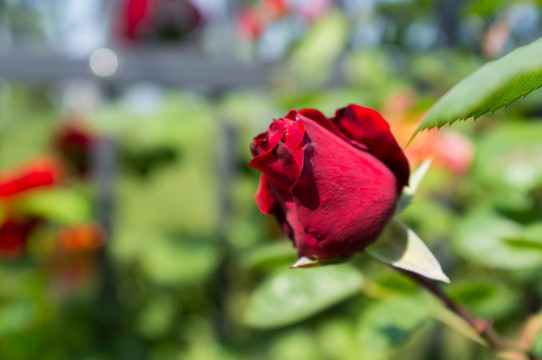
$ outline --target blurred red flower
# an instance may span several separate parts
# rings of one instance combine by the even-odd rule
[[[0,199],[14,196],[32,189],[41,187],[50,186],[57,183],[61,180],[63,172],[59,163],[54,158],[42,156],[35,159],[17,168],[6,170],[0,172]]]
[[[70,120],[62,125],[57,132],[53,141],[53,145],[66,164],[69,169],[73,171],[76,175],[84,177],[88,175],[91,169],[92,150],[98,140],[98,136],[89,129],[85,124],[80,121],[74,121]]]
[[[332,7],[333,3],[331,0],[312,0],[303,2],[299,2],[284,0],[261,0],[250,6],[242,7],[237,16],[237,20],[236,25],[239,36],[251,40],[257,39],[265,28],[274,21],[282,18],[292,13],[310,23],[318,19]]]
[[[27,238],[34,228],[40,223],[39,219],[33,217],[29,218],[22,218],[8,217],[0,224],[0,257],[7,258],[14,258],[21,254],[25,247]]]
[[[203,23],[203,17],[199,10],[188,0],[125,0],[120,7],[116,25],[118,30],[118,34],[121,39],[129,40],[134,42],[163,41],[175,41],[180,40],[197,28]]]

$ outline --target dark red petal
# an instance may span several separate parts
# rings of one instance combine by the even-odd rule
[[[268,182],[266,176],[262,173],[260,181],[259,187],[255,195],[255,199],[258,206],[261,211],[266,214],[273,214],[273,209],[276,205],[276,201]]]
[[[283,118],[289,119],[295,121],[296,119],[296,118],[298,111],[293,109],[288,112],[288,114]]]
[[[290,189],[300,173],[300,168],[291,152],[284,143],[279,143],[272,151],[256,156],[249,161],[249,165],[254,167],[264,173],[273,185],[285,189]]]
[[[323,113],[315,109],[311,109],[303,109],[299,111],[299,114],[315,122],[332,133],[342,138],[346,138],[344,134],[335,126],[331,120],[326,117]],[[299,118],[299,116],[298,119],[303,120]]]
[[[292,190],[297,217],[305,232],[312,234],[318,239],[321,247],[331,254],[345,256],[362,250],[376,239],[394,212],[396,199],[396,179],[392,172],[378,159],[371,154],[358,149],[337,137],[329,136],[328,132],[314,123],[306,123],[306,130],[311,142],[305,146],[303,167],[299,177]]]
[[[378,112],[373,109],[356,105],[350,105],[336,111],[336,115],[332,120],[339,130],[343,132],[347,137],[359,143],[366,145],[371,153],[383,162],[395,175],[397,179],[397,191],[399,194],[401,190],[408,182],[410,172],[408,162],[403,152],[390,131],[389,125],[386,121]]]
[[[298,121],[289,126],[284,136],[284,143],[288,148],[290,152],[295,160],[298,166],[298,172],[301,168],[302,164],[302,156],[303,152],[300,148],[304,145],[305,128],[302,122]]]
[[[314,235],[305,232],[303,226],[299,221],[295,210],[295,206],[291,198],[289,201],[281,201],[283,209],[282,218],[278,215],[277,218],[281,224],[286,233],[293,241],[299,257],[303,257],[304,256],[312,259],[316,257],[323,258],[332,257],[334,253],[331,253],[322,247]]]
[[[296,213],[294,204],[290,189],[284,189],[274,186],[272,182],[267,181],[263,176],[257,195],[257,201],[262,211],[274,215],[281,226],[284,232],[293,242],[299,257],[305,256],[309,258],[319,257],[320,258],[331,257],[333,254],[322,248],[316,238],[311,234],[305,232],[303,227],[299,221]],[[271,204],[270,198],[272,198],[273,204]],[[261,189],[268,189],[263,191]]]
[[[257,156],[263,153],[268,152],[278,145],[283,136],[286,131],[289,124],[293,122],[292,120],[286,118],[274,119],[268,129],[268,130],[256,136],[251,144],[250,148],[253,156]]]

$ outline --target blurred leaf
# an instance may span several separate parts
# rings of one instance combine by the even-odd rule
[[[366,252],[377,259],[394,267],[414,272],[428,278],[445,282],[449,282],[448,277],[444,274],[438,261],[433,255],[420,238],[410,229],[397,219],[395,219],[388,224],[383,233],[376,242],[366,248]]]
[[[532,350],[535,355],[542,356],[542,331],[538,333],[533,344],[532,349]]]
[[[16,331],[20,331],[29,327],[35,323],[36,319],[35,310],[31,304],[25,301],[15,301],[10,303],[5,303],[0,306],[0,334],[4,335]]]
[[[475,313],[483,317],[494,319],[502,318],[515,310],[521,299],[518,292],[511,289],[504,284],[488,278],[482,279],[472,279],[455,282],[448,287],[448,293],[451,298],[471,310]]]
[[[210,275],[212,271],[217,265],[218,257],[217,249],[213,244],[196,239],[170,239],[166,237],[150,237],[146,239],[149,245],[143,252],[139,254],[141,261],[141,266],[145,274],[154,282],[165,285],[191,284],[203,281]]]
[[[535,90],[542,86],[542,39],[529,45],[516,49],[498,60],[490,62],[485,65],[463,80],[449,91],[431,108],[415,133],[421,130],[452,123],[458,120],[464,120],[471,117],[476,118],[490,111],[494,111]]]
[[[190,163],[186,163],[185,166],[178,165],[163,169],[151,178],[143,182],[133,177],[122,177],[119,189],[119,216],[122,222],[122,227],[135,227],[158,228],[172,231],[177,230],[192,232],[201,232],[203,228],[207,233],[211,232],[216,220],[216,195],[213,189],[212,182],[215,178],[204,168],[211,164],[202,161],[194,162],[190,158]]]
[[[397,70],[397,65],[394,61],[394,54],[390,51],[381,47],[370,48],[364,47],[362,49],[345,52],[344,57],[344,72],[347,82],[356,86],[356,92],[364,97],[377,98],[379,103],[386,94],[389,94],[390,89],[394,88],[402,84],[405,80]],[[356,103],[362,103],[369,106],[372,106],[365,101],[361,102],[357,101]],[[344,106],[347,102],[344,101],[340,106]]]
[[[273,106],[272,99],[268,93],[254,89],[242,90],[228,91],[221,99],[219,111],[229,120],[233,123],[238,126],[239,130],[250,130],[253,137],[255,131],[260,131],[266,127],[273,117],[277,117],[281,114],[274,114],[276,111]]]
[[[282,241],[263,245],[245,255],[243,258],[246,265],[251,268],[256,269],[269,269],[281,265],[291,264],[291,263],[295,262],[296,256],[296,251],[290,241]]]
[[[515,247],[534,250],[542,251],[542,221],[537,223],[531,224],[526,227],[516,235],[512,237],[503,239],[509,244]]]
[[[383,293],[406,294],[411,294],[415,293],[418,289],[418,285],[411,279],[403,274],[397,272],[392,273],[381,276],[376,279],[375,283],[378,287],[379,292]]]
[[[395,214],[399,214],[400,213],[409,206],[417,190],[419,185],[423,179],[432,162],[433,158],[427,159],[421,164],[410,174],[409,181],[409,185],[404,188],[402,192],[398,201],[396,209]]]
[[[26,104],[20,104],[26,108],[19,113],[10,114],[9,119],[2,119],[1,123],[3,136],[0,145],[0,163],[3,167],[23,163],[36,156],[43,154],[44,149],[48,148],[50,141],[50,135],[54,126],[54,121],[50,121],[59,117],[58,113],[51,111],[51,109],[37,109]]]
[[[409,339],[416,331],[420,329],[430,320],[428,311],[426,306],[417,299],[408,297],[394,297],[388,299],[382,300],[375,303],[364,309],[361,316],[358,331],[358,335],[365,349],[370,352],[375,352],[388,350],[392,347],[402,343]]]
[[[194,323],[188,321],[180,326],[186,331],[184,334],[188,335],[183,346],[179,346],[178,341],[173,340],[173,343],[177,349],[177,355],[172,359],[193,360],[238,360],[241,358],[231,353],[233,347],[227,347],[223,344],[217,341],[210,317],[206,321],[202,321],[203,319]]]
[[[430,299],[427,304],[431,304],[430,308],[431,316],[465,337],[470,339],[478,343],[483,345],[487,345],[486,341],[462,318],[453,312],[448,309],[437,300],[434,298],[427,298]]]
[[[275,341],[270,351],[271,359],[290,360],[311,360],[318,359],[318,349],[315,345],[315,341],[313,333],[308,329],[296,329],[294,330],[281,333]]]
[[[499,205],[514,209],[529,209],[532,205],[533,197],[528,195],[530,190],[542,184],[542,146],[540,142],[542,135],[542,123],[527,123],[511,122],[500,125],[495,129],[485,134],[478,143],[473,165],[473,172],[476,178],[490,191],[490,195],[496,200]]]
[[[496,8],[500,7],[504,7],[512,1],[510,0],[502,0],[498,1],[492,0],[478,0],[480,1],[471,2],[464,4],[466,5],[464,11],[468,14],[477,14],[485,16],[491,16],[495,12]]]
[[[409,70],[417,81],[426,84],[431,88],[438,89],[448,89],[455,85],[460,80],[467,76],[484,64],[474,54],[460,51],[454,51],[454,49],[449,48],[445,50],[441,50],[409,54],[408,60],[410,64]],[[434,105],[434,100],[429,104]],[[428,105],[425,109],[430,109]]]
[[[260,328],[268,328],[284,326],[303,320],[361,291],[362,277],[358,270],[349,264],[343,264],[335,266],[316,268],[292,270],[288,269],[276,272],[267,278],[251,295],[245,314],[245,322],[249,325]]]
[[[139,313],[138,323],[137,324],[139,331],[147,337],[152,338],[162,335],[167,332],[174,323],[175,305],[170,297],[164,296],[150,298],[148,304]]]
[[[334,319],[328,319],[319,326],[317,344],[319,345],[321,357],[324,359],[345,359],[359,358],[359,347],[355,339],[354,325],[350,320],[342,316]]]
[[[511,238],[520,233],[521,229],[520,225],[512,221],[494,214],[487,210],[480,209],[467,214],[460,219],[456,225],[452,234],[453,245],[458,254],[463,257],[478,264],[494,268],[513,269],[519,269],[537,266],[542,263],[542,253],[528,249],[520,248],[512,246],[502,239],[507,238]]]
[[[303,38],[292,54],[290,60],[292,69],[295,75],[299,75],[305,80],[312,83],[325,81],[330,74],[330,70],[334,68],[333,63],[336,58],[340,55],[346,44],[348,32],[348,22],[344,15],[338,12],[329,12],[316,23]]]
[[[47,219],[61,223],[75,223],[91,219],[91,209],[90,202],[82,195],[72,190],[56,188],[51,189],[37,190],[33,191],[24,197],[18,205],[23,212],[47,218]]]
[[[447,204],[427,196],[418,196],[415,201],[400,214],[400,219],[414,228],[417,235],[428,243],[431,241],[438,241],[438,239],[449,236],[449,232],[456,215]],[[428,182],[424,181],[423,191],[427,191]],[[427,214],[431,214],[431,221],[427,221]],[[430,175],[435,172],[432,171],[425,177],[429,180]]]

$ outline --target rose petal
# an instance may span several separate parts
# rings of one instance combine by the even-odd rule
[[[271,193],[275,202],[275,206],[271,207],[267,204],[271,214],[274,214],[284,232],[293,242],[298,254],[298,258],[305,256],[311,258],[317,257],[324,258],[334,256],[321,247],[317,239],[311,234],[305,232],[303,227],[299,221],[296,214],[294,202],[290,190],[287,190],[273,186],[273,183],[263,180],[261,184],[260,188],[267,188]],[[262,193],[259,189],[258,194]]]
[[[326,249],[328,256],[335,255],[347,256],[356,251],[360,251],[375,240],[394,212],[396,199],[396,179],[392,172],[379,160],[370,153],[359,150],[337,137],[329,136],[328,132],[313,122],[305,123],[307,132],[310,136],[310,142],[305,146],[303,166],[299,178],[291,189],[298,221],[302,224],[304,231],[315,236],[322,248]],[[295,244],[299,247],[299,241]]]
[[[256,156],[248,162],[250,166],[252,166],[266,174],[269,181],[279,188],[288,189],[293,185],[299,174],[300,168],[294,157],[288,148],[284,143],[279,143],[272,151]]]
[[[299,114],[315,122],[332,133],[342,138],[347,139],[345,135],[341,133],[341,132],[330,119],[329,119],[321,112],[315,109],[303,109],[299,111]]]
[[[299,258],[304,256],[310,258],[318,257],[321,258],[326,258],[334,255],[322,248],[319,242],[314,235],[311,234],[304,231],[304,228],[298,219],[295,210],[295,206],[292,199],[288,201],[280,201],[282,206],[284,207],[283,217],[282,219],[278,218],[283,228],[287,227],[288,231],[285,231],[288,236],[293,240]]]
[[[276,146],[277,146],[285,133],[289,124],[294,121],[286,117],[284,118],[274,119],[268,130],[256,136],[251,144],[251,151],[254,156],[257,156],[270,151]]]
[[[339,130],[343,132],[347,137],[355,141],[366,145],[370,151],[387,166],[394,173],[397,178],[397,191],[399,194],[403,186],[407,185],[410,172],[408,162],[403,152],[390,131],[389,125],[386,121],[376,110],[358,105],[350,105],[336,111],[336,115],[332,120]]]
[[[298,166],[298,172],[302,166],[303,152],[300,148],[304,145],[304,137],[305,131],[304,126],[302,122],[297,121],[288,127],[287,131],[284,135],[284,142],[290,151],[296,162]]]
[[[260,183],[257,191],[255,195],[255,199],[260,211],[266,214],[273,214],[273,209],[276,205],[275,199],[271,189],[268,183],[266,176],[263,173],[260,178]]]

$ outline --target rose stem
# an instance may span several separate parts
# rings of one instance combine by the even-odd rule
[[[404,270],[400,270],[425,288],[434,295],[450,310],[465,320],[487,343],[490,348],[497,351],[507,349],[516,348],[510,344],[493,329],[492,322],[486,320],[475,316],[462,307],[451,299],[435,282],[417,274]]]

